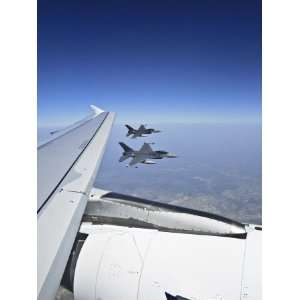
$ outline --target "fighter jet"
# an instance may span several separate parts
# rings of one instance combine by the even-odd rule
[[[128,131],[127,135],[125,136],[129,137],[131,135],[133,136],[130,138],[145,137],[145,134],[149,134],[162,132],[160,130],[156,130],[152,128],[146,129],[145,125],[139,125],[141,126],[137,129],[134,129],[134,128],[128,125],[124,125],[127,127]]]
[[[121,157],[120,156],[119,162],[125,161],[126,159],[131,158],[132,158],[128,166],[132,166],[138,164],[138,163],[149,164],[155,164],[155,162],[148,159],[161,159],[166,157],[167,158],[173,158],[177,157],[177,156],[168,152],[160,150],[156,151],[152,150],[152,149],[149,143],[144,143],[140,150],[135,150],[131,148],[124,143],[120,142],[120,146],[122,147],[124,151]]]

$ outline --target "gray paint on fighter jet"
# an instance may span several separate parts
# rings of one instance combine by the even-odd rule
[[[158,133],[162,131],[151,128],[146,129],[145,125],[139,125],[141,126],[137,129],[134,129],[134,128],[126,124],[125,126],[128,130],[128,132],[126,136],[129,137],[134,138],[132,139],[139,137],[146,137],[144,136],[150,134],[154,133]]]
[[[155,151],[151,148],[150,143],[144,143],[140,150],[135,150],[131,148],[124,143],[120,141],[119,145],[123,148],[123,152],[121,158],[120,156],[119,162],[121,162],[127,160],[128,158],[132,158],[128,166],[132,166],[138,164],[138,163],[149,164],[156,164],[151,159],[173,158],[177,157],[176,155],[166,151],[160,150]]]

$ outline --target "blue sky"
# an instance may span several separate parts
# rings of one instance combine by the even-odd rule
[[[107,1],[75,0],[71,1],[41,0],[38,4],[38,122],[40,126],[67,124],[82,116],[87,112],[89,104],[95,104],[107,110],[118,112],[118,122],[139,122],[150,123],[167,122],[184,123],[207,122],[259,122],[261,113],[261,1],[254,0],[236,1],[211,0],[193,1]]]

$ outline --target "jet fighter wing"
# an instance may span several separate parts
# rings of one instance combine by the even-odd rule
[[[88,198],[94,180],[101,161],[114,118],[114,113],[105,112],[92,106],[94,114],[56,134],[55,138],[39,146],[37,154],[38,166],[37,173],[38,177],[37,204],[38,247],[37,251],[38,263],[38,275],[37,290],[38,298],[43,300],[54,299],[72,248]]]
[[[142,154],[138,154],[130,161],[129,166],[132,166],[141,162],[147,159],[148,157],[148,155]]]
[[[146,130],[145,126],[143,125],[141,125],[136,132],[132,137],[133,139],[138,137],[141,136],[142,136],[144,130]]]
[[[138,130],[137,131],[137,132],[133,134],[132,139],[136,138],[142,135],[142,132]]]
[[[139,152],[144,153],[152,153],[153,151],[149,143],[144,143],[140,150],[139,151]]]

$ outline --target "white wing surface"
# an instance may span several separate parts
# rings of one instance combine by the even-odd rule
[[[37,206],[38,240],[38,299],[53,299],[63,274],[87,202],[88,196],[101,161],[114,118],[114,113],[104,112],[96,107],[92,107],[94,114],[86,118],[63,131],[52,140],[38,147],[38,168],[37,173],[38,177]]]

